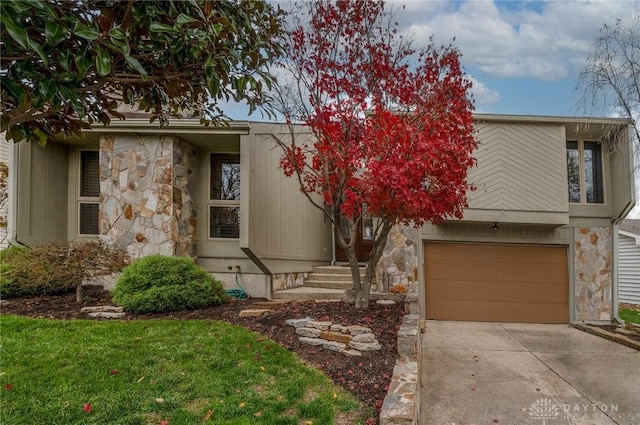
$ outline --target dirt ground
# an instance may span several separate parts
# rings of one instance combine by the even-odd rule
[[[231,300],[223,305],[197,310],[186,310],[162,314],[128,315],[125,320],[154,319],[184,319],[221,320],[246,327],[274,340],[295,353],[306,363],[320,369],[338,385],[350,391],[365,404],[379,411],[388,388],[397,356],[397,335],[404,313],[402,302],[389,306],[382,306],[372,302],[369,309],[357,310],[341,302],[291,302],[261,317],[239,318],[239,312],[251,307],[255,301],[265,301],[259,299]],[[358,325],[370,327],[383,348],[378,352],[364,353],[362,357],[349,357],[339,353],[300,343],[293,328],[283,323],[288,319],[306,317],[347,325]],[[80,305],[75,302],[75,293],[52,296],[29,297],[4,301],[0,306],[0,312],[37,318],[66,319],[89,318],[80,312],[82,306],[111,305],[111,298],[108,292],[98,288],[86,288],[84,302]]]

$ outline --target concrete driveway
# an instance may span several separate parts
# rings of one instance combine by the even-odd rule
[[[428,321],[422,344],[421,392],[419,425],[463,425],[484,424],[525,425],[608,424],[640,425],[640,352],[564,325],[511,324],[464,322]]]

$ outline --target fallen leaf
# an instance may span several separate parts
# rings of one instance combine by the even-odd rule
[[[142,382],[145,378],[145,376],[143,376],[139,378],[137,382],[138,383]]]
[[[92,406],[90,402],[83,405],[83,410],[86,414],[87,413],[91,412],[92,408]]]
[[[261,417],[262,415],[261,411],[257,411],[259,412],[254,413],[254,417]]]
[[[13,385],[8,383],[9,384],[5,384],[3,388],[8,391],[11,391],[13,389]]]
[[[246,405],[246,402],[241,402],[240,404],[239,402],[239,407],[242,408]]]
[[[161,419],[159,421],[159,425],[169,425],[169,420]]]
[[[154,400],[158,403],[163,403],[166,401],[162,398],[157,398]]]
[[[111,369],[109,372],[109,374],[113,376],[118,374],[120,372],[116,369]]]
[[[261,371],[264,371],[262,372],[266,371],[266,368],[264,366],[260,366]]]
[[[213,410],[209,410],[205,416],[203,418],[204,421],[208,421],[211,417],[213,413]]]

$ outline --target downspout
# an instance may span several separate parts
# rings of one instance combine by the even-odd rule
[[[15,142],[11,142],[9,148],[9,162],[10,162],[8,179],[9,187],[7,233],[7,241],[9,245],[24,246],[17,239],[17,200],[18,192],[17,175],[19,163],[18,158],[17,146]]]

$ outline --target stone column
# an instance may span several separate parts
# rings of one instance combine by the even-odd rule
[[[385,281],[389,281],[389,289],[399,285],[404,286],[409,293],[418,293],[418,270],[419,262],[417,245],[420,239],[420,230],[412,227],[400,225],[394,225],[388,236],[382,256],[376,268],[376,273],[378,284],[378,290],[382,292]]]
[[[574,274],[575,320],[582,321],[608,321],[612,319],[612,232],[611,227],[596,227],[592,228],[574,228]]]
[[[152,254],[177,255],[196,257],[197,253],[196,240],[197,217],[196,212],[196,185],[197,149],[184,141],[175,137],[155,136],[148,137],[125,135],[112,135],[102,138],[100,145],[100,190],[99,223],[101,237],[108,243],[127,251],[132,259]]]

